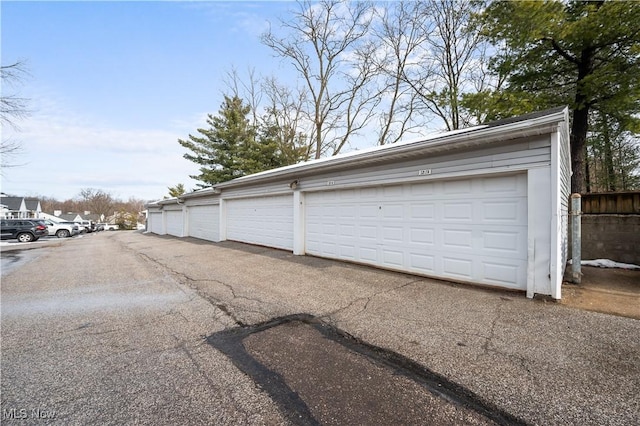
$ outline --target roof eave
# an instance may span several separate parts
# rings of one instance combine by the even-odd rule
[[[208,187],[210,188],[204,188],[204,189],[185,194],[182,195],[178,198],[182,199],[186,199],[202,197],[212,195],[219,194],[220,192],[217,188],[213,187]]]

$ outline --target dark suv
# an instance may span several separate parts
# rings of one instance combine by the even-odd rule
[[[48,229],[45,223],[40,219],[2,219],[0,222],[1,239],[16,239],[21,242],[37,241],[40,237],[48,235]]]

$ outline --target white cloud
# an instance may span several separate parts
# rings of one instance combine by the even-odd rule
[[[40,98],[33,115],[21,124],[21,131],[10,136],[20,141],[23,147],[23,154],[15,161],[25,165],[4,170],[2,180],[2,191],[17,195],[38,195],[65,199],[75,197],[82,188],[95,188],[104,190],[119,198],[159,199],[168,193],[167,187],[182,183],[189,189],[196,186],[196,182],[187,176],[198,173],[198,166],[182,158],[186,151],[178,142],[178,138],[185,138],[189,133],[206,124],[203,118],[195,127],[188,127],[198,120],[194,117],[179,118],[167,124],[167,128],[153,129],[121,129],[95,119],[89,115],[79,113],[50,98]]]
[[[197,10],[207,16],[214,24],[227,26],[230,32],[248,35],[252,37],[259,38],[263,32],[269,29],[269,21],[275,21],[271,23],[277,26],[278,22],[274,18],[273,14],[274,8],[281,8],[281,2],[258,1],[256,2],[243,1],[237,2],[216,2],[204,1],[202,2],[184,2],[183,7]]]

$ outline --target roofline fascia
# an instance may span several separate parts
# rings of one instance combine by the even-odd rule
[[[174,204],[180,204],[179,198],[173,197],[172,198],[164,199],[159,200],[145,204],[144,207],[160,207],[160,208],[165,205]]]
[[[181,195],[182,196],[158,200],[154,201],[144,204],[145,207],[160,207],[165,205],[174,204],[180,204],[187,199],[207,196],[211,195],[220,194],[220,191],[214,187],[210,187],[201,190]]]
[[[217,188],[213,187],[208,187],[210,188],[205,188],[201,190],[181,195],[179,198],[183,200],[186,199],[195,198],[212,195],[220,194],[220,192]]]

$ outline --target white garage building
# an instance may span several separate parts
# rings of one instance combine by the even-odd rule
[[[276,169],[240,178],[182,196],[148,204],[148,230],[154,233],[194,237],[216,242],[230,240],[289,250],[298,255],[311,255],[354,262],[436,278],[526,291],[528,297],[538,294],[559,298],[567,253],[567,229],[570,171],[568,127],[568,110],[564,108],[536,113],[418,140],[377,147]]]

